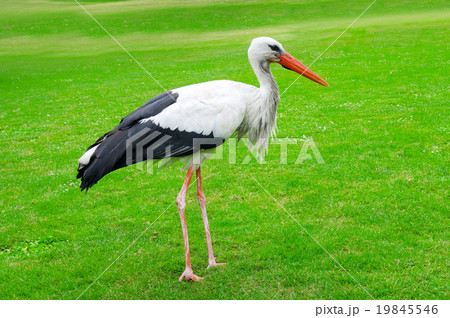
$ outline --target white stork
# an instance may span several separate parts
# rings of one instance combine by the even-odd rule
[[[176,200],[182,226],[184,241],[186,267],[179,280],[185,279],[197,281],[202,279],[193,273],[190,257],[187,226],[185,215],[185,196],[195,169],[197,178],[197,194],[205,229],[210,267],[224,264],[216,262],[213,252],[205,204],[206,200],[202,190],[201,166],[212,151],[236,133],[238,140],[246,135],[262,156],[268,147],[269,136],[274,132],[276,125],[276,114],[279,97],[278,86],[270,70],[270,64],[275,62],[324,86],[329,86],[326,82],[285,51],[280,43],[270,37],[260,37],[253,40],[248,51],[248,58],[260,84],[259,88],[243,83],[226,80],[211,81],[178,88],[158,95],[130,114],[122,119],[119,125],[98,139],[78,161],[79,165],[77,178],[81,178],[81,190],[87,190],[99,181],[105,175],[115,170],[144,160],[169,159],[183,160],[188,170],[185,180]],[[200,160],[193,159],[200,154]]]

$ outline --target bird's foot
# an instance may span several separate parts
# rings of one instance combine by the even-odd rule
[[[184,279],[182,278],[186,278],[187,281],[191,280],[195,281],[199,281],[204,278],[198,276],[193,273],[192,269],[188,268],[187,267],[181,276],[180,275],[179,282],[180,282]]]
[[[219,266],[223,266],[227,264],[225,263],[218,263],[214,260],[216,259],[212,260],[211,261],[210,259],[209,264],[207,268],[209,269],[211,267]]]

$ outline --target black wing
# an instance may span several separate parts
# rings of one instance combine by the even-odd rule
[[[77,178],[82,178],[81,190],[90,188],[108,173],[123,167],[147,160],[187,156],[202,150],[218,147],[226,140],[222,138],[215,138],[212,133],[207,135],[199,133],[182,131],[163,128],[151,121],[141,122],[142,119],[154,116],[176,102],[179,94],[168,92],[154,98],[121,120],[120,124],[113,130],[100,137],[89,149],[97,146],[87,166],[79,166]]]
[[[169,91],[153,98],[121,120],[120,124],[115,129],[123,130],[127,129],[139,120],[157,115],[159,113],[167,107],[173,104],[177,101],[179,94]]]

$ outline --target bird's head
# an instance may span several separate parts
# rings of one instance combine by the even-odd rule
[[[253,39],[248,51],[248,55],[251,63],[279,63],[285,68],[293,71],[311,80],[324,86],[329,86],[329,84],[287,52],[279,42],[269,37],[259,37],[254,39]]]

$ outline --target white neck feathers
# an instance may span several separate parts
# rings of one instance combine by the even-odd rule
[[[250,148],[256,147],[259,154],[263,158],[267,150],[270,136],[275,135],[276,123],[276,115],[279,98],[279,92],[277,84],[270,70],[270,63],[267,61],[259,61],[254,59],[250,59],[250,63],[258,79],[260,86],[255,95],[253,100],[248,104],[246,116],[241,126],[238,130],[238,138],[241,138],[246,133],[251,143]]]

